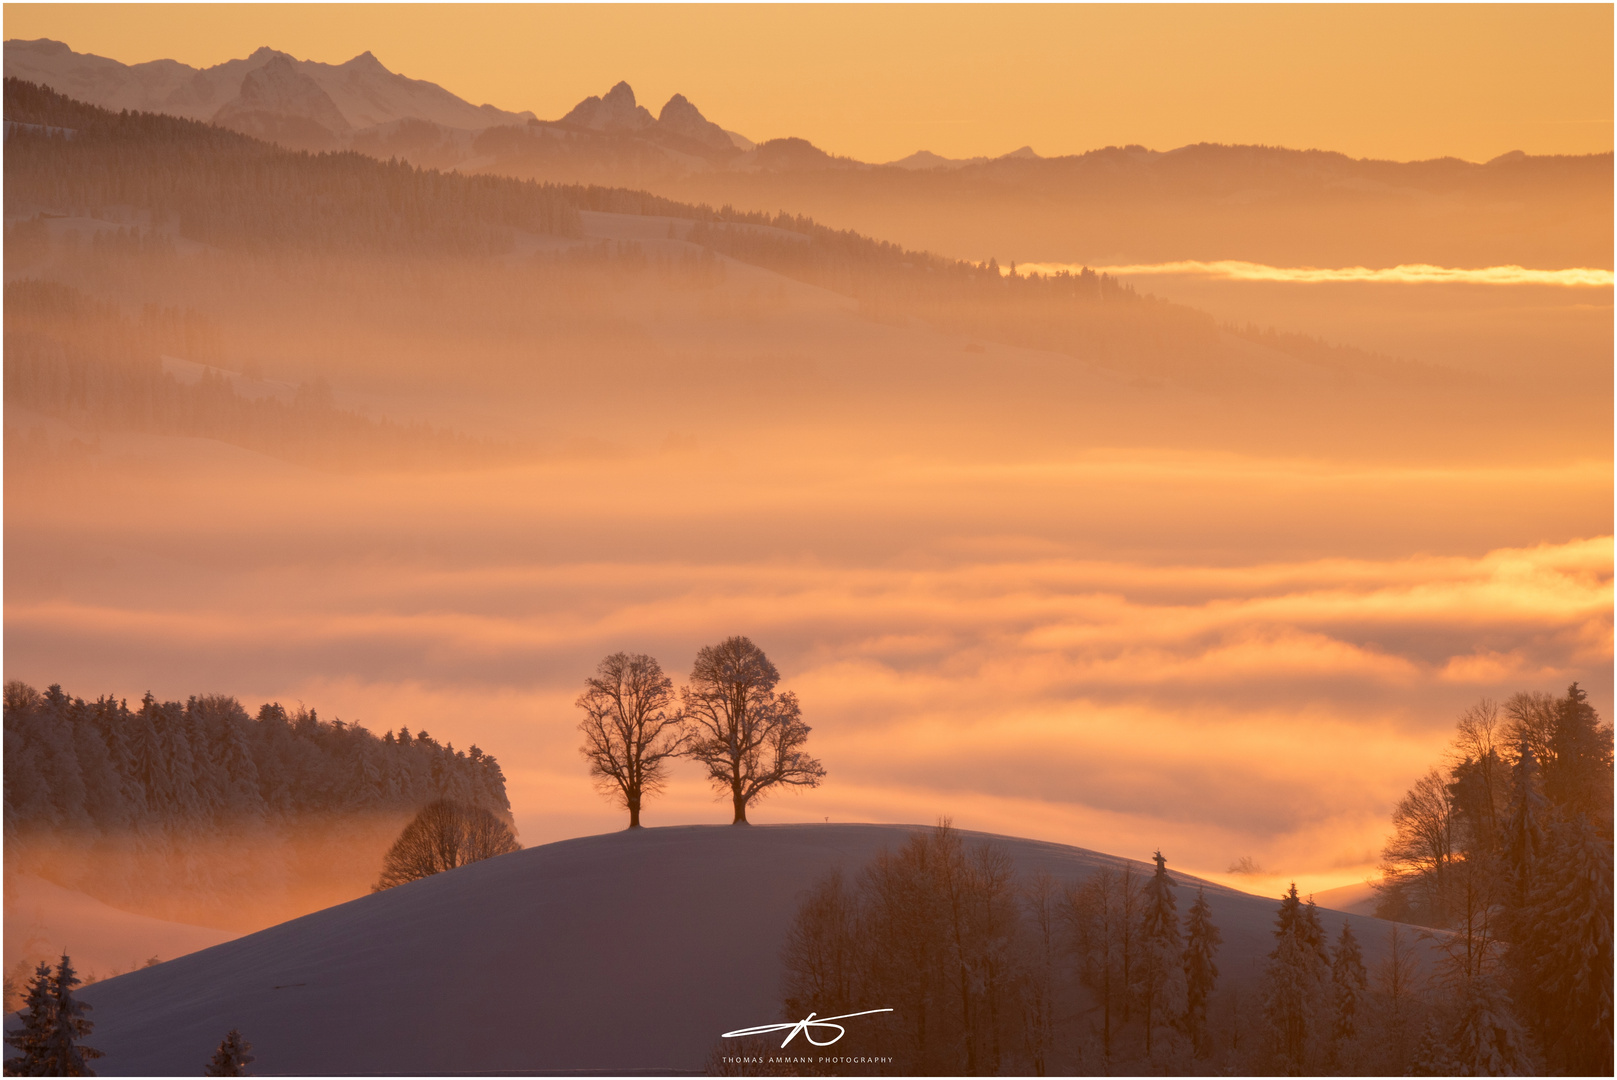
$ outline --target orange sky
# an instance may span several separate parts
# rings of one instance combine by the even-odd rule
[[[1163,149],[1198,141],[1278,144],[1400,160],[1450,155],[1481,161],[1514,148],[1537,154],[1612,150],[1613,12],[1611,5],[1273,6],[797,6],[174,5],[6,4],[6,37],[56,37],[74,48],[132,63],[168,57],[205,67],[270,45],[305,59],[339,62],[368,49],[393,70],[439,83],[466,98],[556,119],[581,98],[627,78],[653,112],[674,92],[683,92],[711,118],[754,139],[798,134],[835,153],[881,162],[924,148],[952,156],[1002,153],[1027,143],[1046,156],[1132,142]]]

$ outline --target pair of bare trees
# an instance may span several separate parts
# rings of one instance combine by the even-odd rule
[[[826,770],[802,749],[810,729],[803,721],[797,697],[790,691],[775,693],[780,675],[763,651],[745,637],[736,636],[699,651],[688,684],[677,693],[655,658],[642,654],[615,653],[603,659],[576,703],[586,714],[579,726],[585,738],[581,750],[601,791],[627,808],[630,828],[638,828],[644,799],[664,786],[670,761],[677,757],[691,757],[703,765],[717,793],[731,797],[735,824],[747,824],[746,806],[779,785],[817,786]]]

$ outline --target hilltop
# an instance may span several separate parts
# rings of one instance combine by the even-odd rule
[[[225,1031],[237,1026],[253,1043],[261,1073],[321,1073],[698,1072],[723,1031],[780,1020],[781,948],[795,909],[810,886],[835,866],[852,875],[882,849],[897,849],[918,826],[817,824],[749,827],[685,826],[592,836],[525,850],[363,898],[91,987],[82,996],[93,1005],[101,1075],[184,1074],[199,1068]],[[1218,958],[1226,986],[1238,986],[1262,969],[1278,902],[1181,875],[1177,882],[1181,913],[1203,887],[1225,940]],[[1063,884],[1077,882],[1120,858],[1065,845],[967,833],[967,841],[993,840],[1010,856],[1020,877],[1046,870]],[[1381,958],[1388,926],[1373,919],[1353,920],[1369,966]],[[1334,941],[1346,916],[1322,910],[1325,930]]]

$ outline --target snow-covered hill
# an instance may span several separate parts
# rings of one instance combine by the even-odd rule
[[[914,827],[876,825],[678,826],[568,840],[511,854],[338,906],[86,989],[96,1025],[91,1044],[107,1052],[95,1065],[100,1075],[181,1074],[198,1070],[227,1031],[238,1027],[255,1046],[255,1072],[336,1074],[591,1071],[610,1073],[698,1071],[723,1031],[779,1020],[780,946],[801,894],[830,867],[856,870],[881,849],[900,846]],[[1257,971],[1268,948],[1276,902],[1208,883],[1208,897],[1225,938],[1219,964],[1229,978]],[[1044,869],[1067,882],[1120,859],[1068,846],[998,837],[1022,874]],[[1385,939],[1383,926],[1356,919],[1368,962],[1375,963]],[[1180,910],[1188,908],[1195,879],[1181,876]],[[1334,937],[1345,915],[1323,912],[1325,927]]]

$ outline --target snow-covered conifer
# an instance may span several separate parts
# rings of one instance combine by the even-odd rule
[[[1322,930],[1313,904],[1303,905],[1294,883],[1280,902],[1274,933],[1277,942],[1265,971],[1264,1015],[1270,1031],[1271,1045],[1278,1067],[1291,1076],[1314,1071],[1311,1066],[1321,1034],[1321,1019],[1329,973],[1328,957],[1324,954]]]
[[[1153,1029],[1157,1016],[1168,1012],[1168,1005],[1182,940],[1177,912],[1176,884],[1166,870],[1165,857],[1158,851],[1153,855],[1156,866],[1153,876],[1145,885],[1141,929],[1140,989],[1144,1012],[1147,1055],[1151,1054]]]
[[[1332,955],[1331,970],[1333,1020],[1331,1034],[1332,1061],[1339,1066],[1348,1047],[1361,1031],[1363,1007],[1368,985],[1367,972],[1363,963],[1361,951],[1349,919],[1344,924]]]
[[[1611,1072],[1613,1043],[1613,855],[1611,841],[1602,837],[1587,816],[1558,824],[1553,833],[1551,854],[1532,909],[1533,932],[1523,940],[1532,984],[1540,997],[1544,1045],[1554,1069],[1575,1074],[1599,1075]]]
[[[43,1075],[46,1063],[45,1048],[54,1025],[55,1001],[52,991],[52,973],[50,964],[40,961],[29,984],[23,1010],[19,1010],[20,1028],[6,1034],[5,1040],[8,1045],[20,1052],[20,1056],[5,1059],[5,1075],[30,1076]]]
[[[232,1029],[222,1041],[204,1071],[204,1076],[217,1077],[240,1077],[248,1075],[245,1067],[256,1059],[250,1054],[251,1046],[237,1029]]]
[[[1207,1032],[1207,1006],[1219,973],[1214,958],[1223,936],[1211,919],[1211,911],[1202,888],[1198,888],[1196,898],[1187,915],[1187,939],[1182,961],[1186,987],[1185,1027],[1198,1054],[1204,1050]]]

